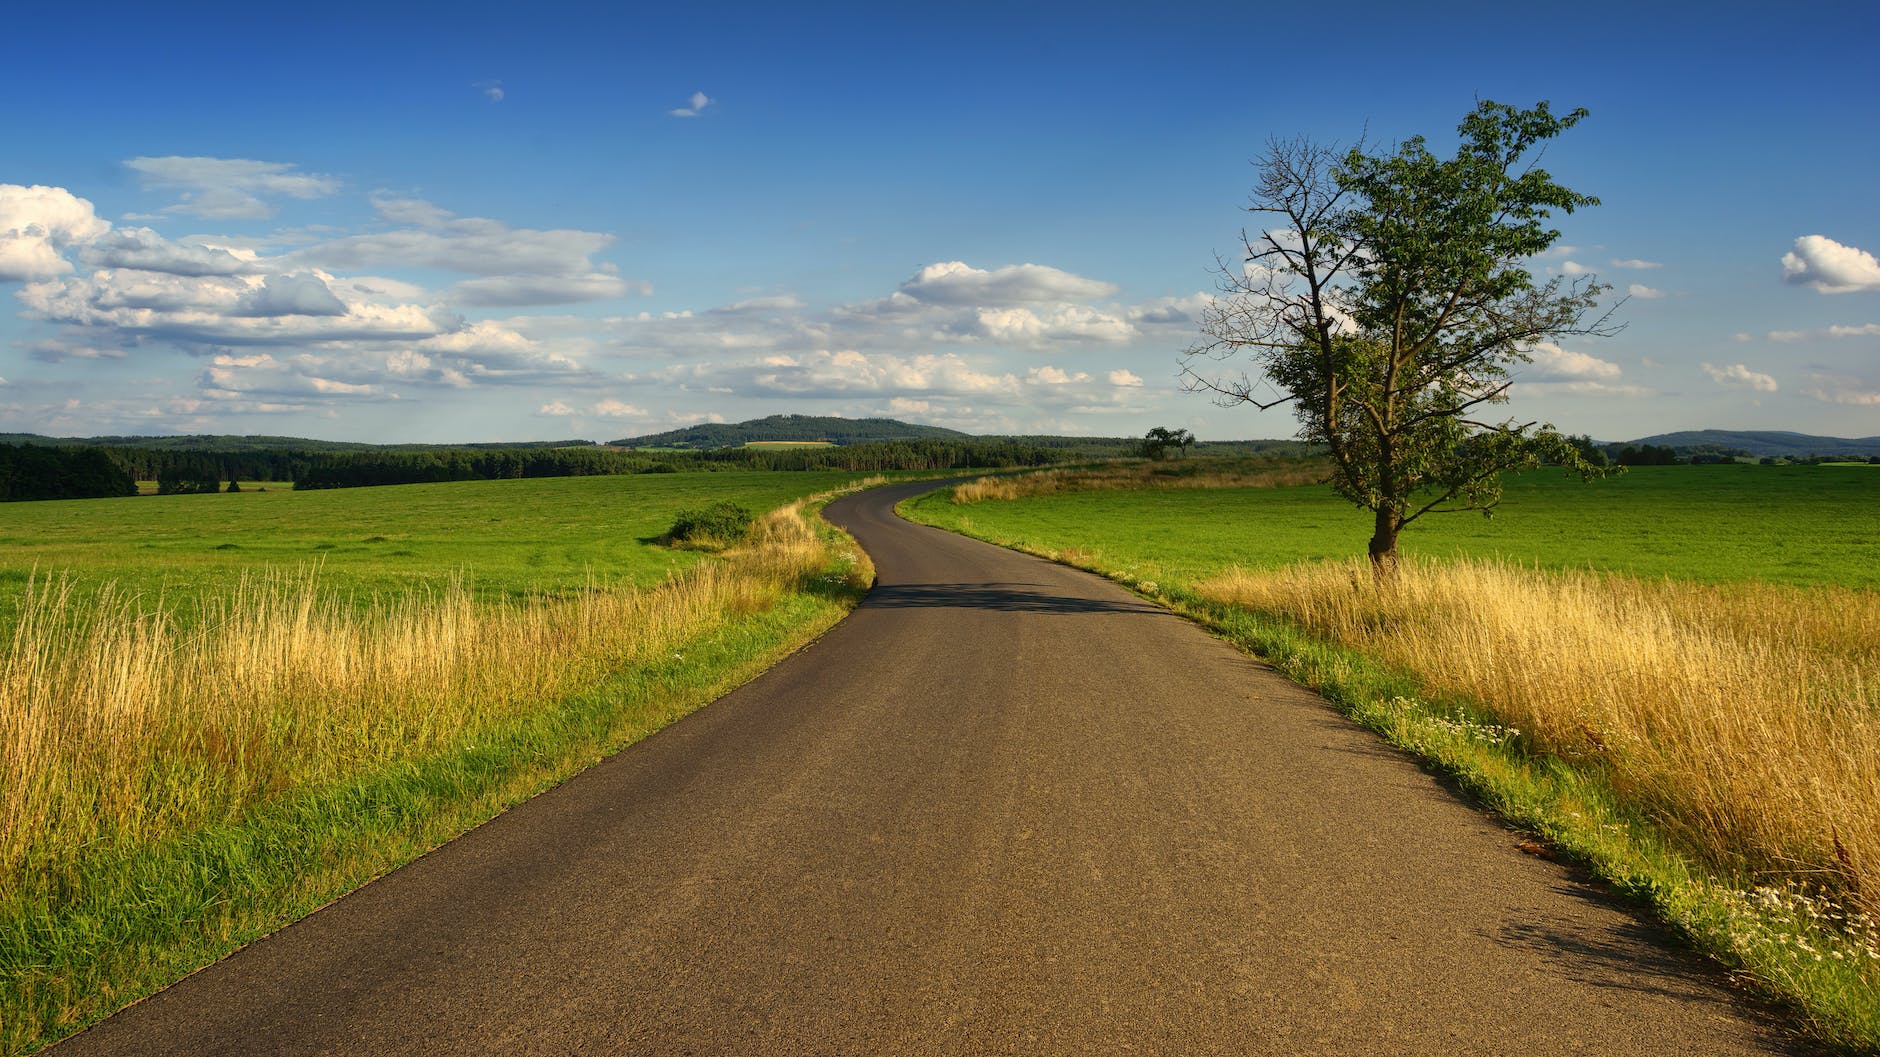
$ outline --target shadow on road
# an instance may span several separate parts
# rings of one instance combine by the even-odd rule
[[[1111,613],[1137,615],[1162,615],[1164,611],[1148,602],[1127,602],[1073,597],[1048,593],[1044,585],[1021,583],[969,583],[965,584],[921,584],[878,586],[864,601],[861,608],[930,608],[977,609],[1008,612],[1069,614]]]

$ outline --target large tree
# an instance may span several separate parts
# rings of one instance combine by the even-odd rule
[[[1460,144],[1453,158],[1438,158],[1420,136],[1378,154],[1361,144],[1343,152],[1304,139],[1272,142],[1262,160],[1249,211],[1261,219],[1257,235],[1243,233],[1245,263],[1220,269],[1219,293],[1202,316],[1203,339],[1183,354],[1184,388],[1264,409],[1292,402],[1301,423],[1299,437],[1330,449],[1336,490],[1376,516],[1368,553],[1381,572],[1396,567],[1398,536],[1405,526],[1432,512],[1492,509],[1500,500],[1499,474],[1551,461],[1587,476],[1602,474],[1549,424],[1487,421],[1483,411],[1506,401],[1512,373],[1537,343],[1574,335],[1607,335],[1618,329],[1596,303],[1609,288],[1586,275],[1537,281],[1529,265],[1561,236],[1548,222],[1552,214],[1597,204],[1597,199],[1567,189],[1537,165],[1546,143],[1585,117],[1584,109],[1556,116],[1545,101],[1526,111],[1484,100],[1460,123]],[[1228,373],[1224,365],[1238,358],[1255,369]]]

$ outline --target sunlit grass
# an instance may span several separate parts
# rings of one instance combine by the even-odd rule
[[[460,580],[366,601],[325,584],[317,568],[257,573],[227,593],[201,592],[177,605],[108,584],[78,591],[73,575],[42,575],[22,594],[0,672],[0,870],[12,881],[0,895],[0,1053],[42,1044],[281,924],[706,701],[838,620],[873,578],[865,557],[831,529],[814,527],[800,498],[759,520],[747,542],[650,585],[592,583],[578,591],[480,599]]]

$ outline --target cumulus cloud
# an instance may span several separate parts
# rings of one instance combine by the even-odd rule
[[[1627,290],[1629,296],[1642,299],[1656,299],[1666,297],[1665,291],[1654,288],[1644,284],[1634,283],[1628,285]]]
[[[1701,365],[1702,370],[1714,382],[1726,388],[1747,390],[1759,392],[1778,392],[1778,382],[1770,375],[1752,370],[1743,364],[1719,366],[1706,362]]]
[[[70,273],[74,266],[61,254],[63,248],[101,236],[110,230],[110,224],[96,216],[92,203],[59,187],[0,184],[0,281],[40,280]]]
[[[313,199],[336,193],[341,183],[333,176],[297,172],[294,164],[244,159],[191,156],[135,157],[124,164],[142,175],[147,183],[154,187],[179,191],[179,201],[164,211],[217,219],[264,219],[275,215],[275,208],[266,199],[282,197]]]
[[[650,293],[650,284],[621,279],[591,257],[615,241],[611,234],[570,229],[539,230],[513,227],[495,219],[457,216],[427,201],[380,195],[372,199],[380,220],[402,226],[392,230],[341,238],[306,247],[291,256],[295,260],[332,269],[397,265],[427,267],[480,277],[459,283],[451,291],[452,299],[471,306],[511,306],[574,303]]]
[[[1117,289],[1113,284],[1081,277],[1052,267],[1028,263],[987,270],[976,269],[959,260],[926,265],[900,287],[901,292],[921,302],[943,305],[1003,306],[1045,302],[1085,301],[1114,295]]]
[[[1640,259],[1633,258],[1631,259],[1614,259],[1610,261],[1611,266],[1624,269],[1654,269],[1660,267],[1662,263]]]
[[[116,229],[92,240],[79,250],[78,259],[90,267],[135,269],[185,276],[234,275],[255,272],[264,266],[251,254],[240,255],[222,247],[174,243],[146,226]]]
[[[1839,293],[1880,290],[1880,262],[1871,254],[1820,235],[1806,235],[1795,240],[1794,249],[1783,256],[1784,281],[1791,284],[1811,286],[1821,293]]]
[[[670,116],[686,118],[699,116],[708,107],[712,105],[717,101],[702,92],[695,92],[688,98],[687,105],[667,111]]]
[[[1616,363],[1574,350],[1569,350],[1551,342],[1539,342],[1527,350],[1532,365],[1520,373],[1517,383],[1519,393],[1526,395],[1633,397],[1650,395],[1651,389],[1622,382],[1622,368]]]
[[[1144,383],[1143,379],[1126,369],[1108,371],[1107,378],[1111,385],[1119,387],[1142,387]]]
[[[1767,332],[1766,339],[1780,343],[1793,343],[1826,338],[1831,339],[1838,338],[1880,336],[1880,324],[1865,324],[1861,325],[1833,325],[1825,329],[1809,330],[1781,330]],[[1739,336],[1739,340],[1751,340],[1753,336],[1745,334]]]
[[[289,275],[273,275],[264,277],[260,286],[251,288],[239,297],[232,315],[252,317],[300,316],[344,316],[348,309],[332,292],[318,275],[301,273]]]
[[[302,278],[283,276],[181,276],[127,269],[98,269],[88,276],[28,284],[17,295],[28,317],[90,330],[115,342],[144,335],[181,344],[282,345],[365,340],[418,340],[461,327],[460,319],[439,308],[359,302],[333,311],[337,298],[324,285],[326,275],[309,276],[328,294],[325,298]],[[270,292],[270,279],[289,281]]]
[[[1595,270],[1572,260],[1564,260],[1558,268],[1559,273],[1568,276],[1576,276],[1590,274]]]
[[[1553,342],[1539,342],[1527,351],[1533,365],[1530,370],[1523,373],[1523,377],[1538,380],[1590,380],[1609,381],[1620,377],[1623,371],[1618,364],[1577,351],[1567,350]]]

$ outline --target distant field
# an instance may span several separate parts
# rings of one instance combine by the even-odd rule
[[[1508,480],[1505,500],[1492,519],[1475,514],[1430,515],[1406,530],[1401,544],[1408,554],[1502,557],[1550,568],[1590,568],[1715,583],[1749,580],[1880,588],[1880,475],[1863,466],[1712,466],[1638,467],[1617,478],[1585,484],[1554,471],[1535,471]],[[1366,515],[1323,485],[1291,488],[1137,492],[1090,492],[956,506],[937,494],[917,500],[908,509],[921,520],[951,528],[970,520],[975,532],[1047,548],[1101,548],[1105,564],[1133,563],[1145,577],[1195,580],[1231,564],[1265,569],[1298,561],[1363,555],[1371,526]]]
[[[364,592],[398,593],[466,574],[480,597],[564,591],[582,586],[591,574],[602,581],[652,582],[674,567],[693,564],[699,556],[651,544],[679,510],[726,498],[759,512],[855,478],[844,472],[769,473],[753,471],[482,481],[298,492],[274,488],[229,493],[10,504],[0,524],[0,622],[11,616],[15,594],[31,574],[69,571],[87,585],[115,579],[124,588],[172,598],[203,595],[231,587],[247,571],[320,566],[323,583]]]
[[[774,450],[811,448],[827,448],[836,446],[833,442],[827,441],[747,441],[742,446],[746,448]]]

